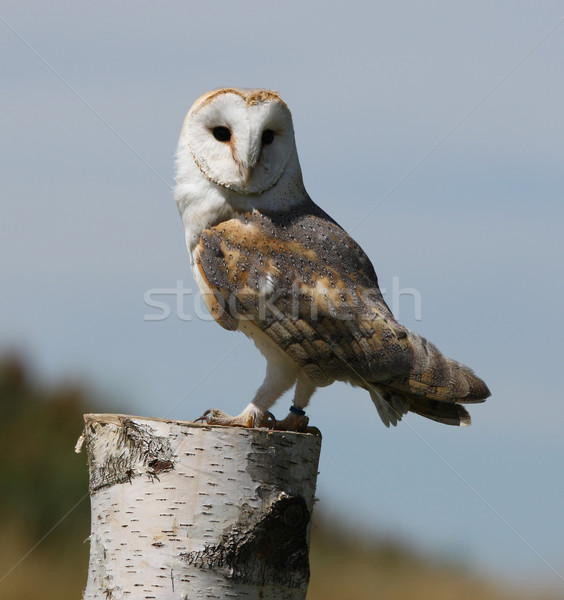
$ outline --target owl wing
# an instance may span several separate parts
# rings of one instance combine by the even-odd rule
[[[346,381],[368,389],[384,421],[395,423],[408,409],[444,422],[467,420],[467,413],[460,406],[444,421],[435,405],[428,407],[429,401],[433,403],[479,401],[470,397],[484,394],[464,381],[472,371],[443,356],[433,345],[396,322],[382,296],[372,264],[358,244],[322,210],[312,203],[284,213],[249,212],[205,230],[194,253],[194,267],[211,314],[226,329],[238,329],[243,319],[264,333],[297,363],[318,386],[328,385],[336,380]],[[382,415],[390,406],[392,415]]]

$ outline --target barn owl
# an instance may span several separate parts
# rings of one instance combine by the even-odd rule
[[[397,322],[382,297],[374,267],[359,245],[327,214],[311,200],[303,184],[289,108],[276,92],[269,90],[224,88],[205,93],[193,104],[184,121],[177,148],[175,198],[184,225],[192,269],[208,310],[224,329],[240,331],[252,339],[267,361],[265,378],[249,405],[237,416],[230,416],[218,409],[208,410],[201,419],[208,423],[252,427],[268,426],[288,430],[309,431],[305,409],[315,390],[340,380],[367,390],[385,426],[395,425],[409,411],[445,424],[470,425],[470,416],[462,404],[482,402],[491,394],[486,385],[469,368],[442,355],[433,344]],[[293,401],[288,417],[277,423],[269,410],[276,400],[295,385]]]

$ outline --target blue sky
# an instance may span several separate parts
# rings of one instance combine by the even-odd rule
[[[384,429],[367,394],[340,384],[318,391],[307,413],[324,434],[318,493],[321,506],[358,527],[400,537],[422,549],[456,557],[479,569],[516,580],[562,585],[564,570],[563,478],[562,320],[564,80],[562,70],[564,15],[559,2],[377,3],[270,4],[245,0],[237,3],[74,3],[4,2],[0,10],[1,118],[0,276],[0,350],[16,348],[28,355],[44,379],[82,379],[132,413],[191,420],[213,405],[235,414],[245,406],[262,380],[265,362],[249,341],[201,317],[195,294],[184,296],[184,319],[175,314],[162,321],[145,320],[156,311],[143,302],[148,289],[181,287],[194,289],[181,224],[172,197],[174,148],[184,116],[196,96],[222,85],[276,88],[292,109],[300,158],[308,193],[359,241],[372,260],[391,304],[393,283],[418,290],[422,317],[417,320],[412,296],[404,294],[397,305],[400,321],[434,341],[446,354],[470,365],[487,381],[494,395],[486,404],[472,408],[473,426],[465,430],[443,427],[409,415],[396,430]],[[289,398],[280,400],[274,412],[285,415]]]

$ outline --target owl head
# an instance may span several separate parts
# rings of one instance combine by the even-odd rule
[[[297,158],[291,114],[287,106],[277,93],[269,90],[224,88],[212,91],[200,97],[187,114],[180,137],[177,156],[177,181],[194,170],[189,168],[196,165],[199,171],[209,182],[240,195],[260,195],[274,187],[282,177],[292,159],[297,163]]]
[[[176,156],[176,184],[174,196],[186,230],[187,246],[192,250],[203,230],[233,217],[236,213],[254,210],[267,211],[285,211],[309,199],[304,187],[295,142],[291,114],[286,104],[276,92],[260,89],[223,88],[206,93],[195,102],[186,116],[179,139]]]

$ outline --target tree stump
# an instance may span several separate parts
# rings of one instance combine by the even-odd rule
[[[90,542],[91,546],[88,580],[83,600],[151,599],[160,600],[189,600],[234,598],[292,600],[305,599],[309,577],[309,540],[321,438],[310,434],[229,427],[119,415],[86,414],[84,438],[88,454],[92,519]]]

